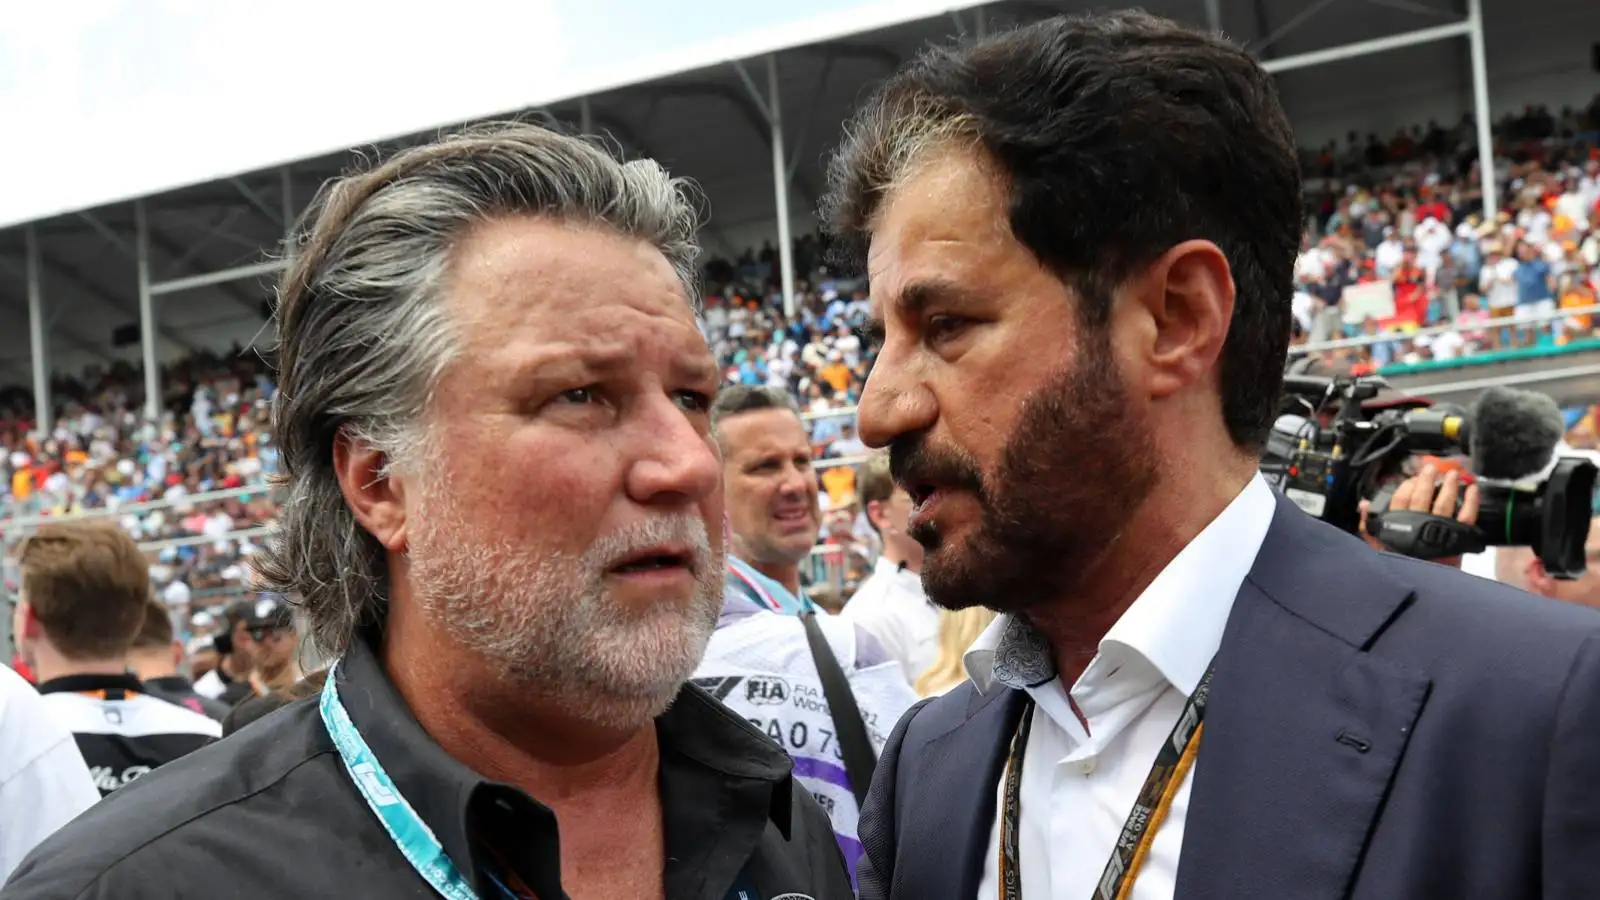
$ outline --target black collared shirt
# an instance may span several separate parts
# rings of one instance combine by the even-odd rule
[[[425,898],[437,895],[404,859],[350,780],[313,701],[298,701],[230,737],[150,774],[106,799],[35,849],[0,893],[0,900],[228,898],[246,900],[290,897]],[[666,859],[664,879],[667,900],[739,900],[735,880],[753,900],[847,900],[853,895],[827,816],[791,777],[789,758],[768,739],[691,684],[657,721]],[[517,875],[545,900],[560,900],[556,819],[549,809],[513,787],[484,780],[448,755],[423,732],[366,644],[359,641],[339,667],[339,695],[353,722],[398,789],[432,830],[460,872],[468,873],[483,900],[501,898],[485,875],[486,858],[472,837],[488,835]]]
[[[193,683],[186,677],[179,675],[143,679],[142,690],[149,695],[200,713],[220,722],[224,719],[230,710],[229,705],[219,700],[203,696],[195,691]]]

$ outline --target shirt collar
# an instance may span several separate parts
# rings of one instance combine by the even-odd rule
[[[514,831],[529,847],[556,840],[556,820],[549,808],[510,786],[488,781],[448,754],[423,730],[382,668],[374,647],[381,637],[371,630],[358,636],[337,667],[339,697],[350,718],[399,791],[432,831],[456,867],[477,882],[479,869],[473,851],[475,826],[484,824],[481,810],[515,808],[519,822],[494,825]],[[716,805],[714,793],[723,788],[756,789],[768,797],[766,815],[786,838],[791,834],[792,798],[790,757],[692,684],[684,685],[671,707],[656,720],[660,749],[664,820],[670,823],[675,816],[666,808],[675,782],[694,782],[700,787],[692,803]],[[688,836],[705,843],[705,832]],[[478,883],[480,897],[488,885]]]
[[[895,563],[880,555],[874,566],[873,575],[906,583],[906,585],[915,584],[919,593],[921,593],[921,584],[920,575],[909,570],[905,563]]]
[[[1187,695],[1194,691],[1219,647],[1231,607],[1261,548],[1277,506],[1271,489],[1259,473],[1252,477],[1229,505],[1165,566],[1099,643],[1102,656],[1109,650],[1133,653],[1149,662],[1167,681]],[[984,630],[963,658],[965,670],[980,692],[987,692],[997,683],[1016,690],[1034,687],[1052,680],[1057,674],[1047,640],[1023,618],[1002,614]]]
[[[142,688],[141,681],[132,674],[127,672],[118,674],[76,674],[60,676],[41,683],[36,687],[39,694],[63,693],[85,693],[102,691],[132,693],[139,693]]]
[[[730,554],[727,558],[727,573],[725,579],[725,589],[744,597],[761,608],[775,612],[791,615],[815,611],[814,605],[806,598],[797,596],[780,583],[762,573],[747,562]]]

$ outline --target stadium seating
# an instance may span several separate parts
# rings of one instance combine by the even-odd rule
[[[1356,371],[1401,374],[1507,358],[1556,354],[1600,347],[1600,316],[1594,315],[1600,274],[1600,102],[1585,111],[1527,109],[1496,124],[1501,213],[1491,222],[1481,220],[1472,122],[1412,128],[1385,141],[1352,133],[1345,142],[1304,153],[1309,221],[1295,272],[1293,351]],[[124,365],[53,385],[58,407],[52,434],[34,433],[30,391],[20,387],[0,391],[0,438],[7,489],[0,492],[0,528],[11,541],[49,518],[74,515],[111,516],[140,540],[154,561],[157,585],[174,604],[204,604],[247,590],[247,563],[274,512],[268,484],[278,457],[264,426],[274,388],[266,362],[237,348],[227,354],[194,356],[162,372],[164,418],[154,425],[140,421],[142,382],[137,368]],[[706,333],[730,383],[766,384],[794,392],[809,423],[819,467],[841,470],[823,483],[836,516],[850,512],[854,480],[846,471],[866,452],[853,430],[854,408],[871,361],[857,331],[868,310],[863,280],[826,269],[826,238],[812,233],[796,239],[797,316],[786,321],[778,281],[778,254],[771,245],[706,264]]]

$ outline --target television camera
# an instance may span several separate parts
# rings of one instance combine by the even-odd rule
[[[1353,534],[1361,531],[1361,500],[1368,501],[1366,532],[1391,549],[1420,559],[1441,559],[1494,546],[1530,546],[1553,577],[1572,580],[1583,573],[1597,467],[1585,458],[1554,456],[1565,429],[1558,406],[1546,395],[1497,387],[1487,389],[1469,410],[1413,398],[1384,398],[1389,385],[1379,377],[1286,375],[1280,416],[1263,454],[1262,472],[1293,502],[1303,510]],[[1471,479],[1479,488],[1477,526],[1422,512],[1388,509],[1394,490],[1404,478],[1404,461],[1422,455],[1459,456],[1469,454]]]

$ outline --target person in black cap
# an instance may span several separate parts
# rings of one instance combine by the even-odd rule
[[[244,623],[245,629],[254,645],[252,669],[250,679],[253,696],[260,697],[275,691],[285,691],[301,680],[302,674],[298,659],[299,639],[296,629],[292,610],[279,594],[261,594],[251,607]]]
[[[219,700],[230,707],[253,694],[249,681],[254,664],[255,644],[248,631],[248,622],[251,617],[254,601],[240,600],[229,605],[224,612],[224,628],[211,638],[218,657],[218,665],[196,680],[195,689],[199,695]]]

